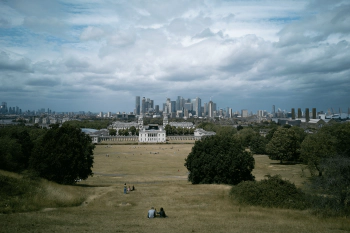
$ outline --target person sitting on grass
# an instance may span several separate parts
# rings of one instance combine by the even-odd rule
[[[164,218],[166,218],[167,217],[163,208],[161,206],[159,213],[158,211],[159,217]]]
[[[155,207],[151,207],[151,208],[148,212],[148,213],[147,217],[150,218],[155,218],[156,216],[156,212],[154,208]]]

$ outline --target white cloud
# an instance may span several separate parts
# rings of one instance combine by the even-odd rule
[[[134,96],[140,95],[152,98],[160,105],[167,98],[182,95],[186,98],[201,97],[204,103],[214,92],[219,105],[236,108],[266,108],[271,105],[284,104],[283,108],[311,103],[312,96],[321,96],[329,88],[331,94],[338,88],[338,96],[327,95],[327,101],[342,101],[344,108],[349,100],[349,67],[350,19],[349,15],[350,5],[345,1],[319,1],[306,3],[302,1],[186,1],[106,1],[46,1],[15,1],[1,3],[0,32],[0,66],[2,89],[12,90],[19,102],[31,101],[30,93],[37,97],[52,99],[52,105],[57,102],[57,110],[63,110],[66,99],[71,98],[72,107],[89,110],[110,110],[107,106],[115,106],[113,111],[133,110]],[[103,101],[93,109],[82,101],[88,98]],[[11,99],[10,90],[3,98]],[[16,79],[17,88],[9,82]]]

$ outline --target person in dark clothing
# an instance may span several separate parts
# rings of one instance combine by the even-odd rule
[[[163,208],[161,206],[159,213],[158,211],[159,217],[164,218],[166,218],[167,217]]]

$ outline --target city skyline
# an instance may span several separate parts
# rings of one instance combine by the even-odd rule
[[[176,102],[177,96],[201,97],[201,106],[213,99],[219,109],[231,108],[235,111],[247,110],[254,113],[260,110],[271,111],[272,104],[283,110],[314,108],[325,112],[329,109],[347,111],[350,103],[350,2],[345,0],[323,1],[292,0],[214,1],[197,0],[140,2],[131,0],[123,2],[77,0],[73,2],[65,0],[46,1],[42,0],[0,1],[0,100],[13,107],[19,106],[23,111],[49,108],[57,112],[89,111],[94,112],[133,112],[135,107],[135,96],[148,96],[161,108],[167,97]]]

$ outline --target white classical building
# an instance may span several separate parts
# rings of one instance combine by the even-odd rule
[[[139,142],[146,143],[165,143],[166,141],[166,131],[161,127],[156,124],[149,124],[148,126],[139,131]]]

